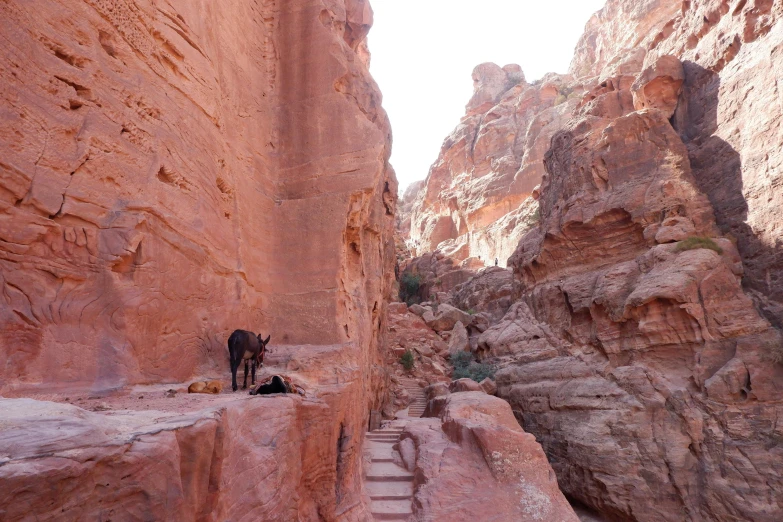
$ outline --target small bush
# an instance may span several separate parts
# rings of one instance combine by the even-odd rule
[[[418,299],[418,294],[421,283],[421,276],[410,272],[405,272],[400,279],[400,285],[399,296],[401,301],[411,304]]]
[[[783,364],[783,345],[778,344],[773,347],[771,355],[773,362],[779,364]]]
[[[469,309],[468,309],[466,313],[467,313],[472,316],[473,316],[477,313],[475,309],[471,308]]]
[[[555,99],[554,104],[554,106],[557,106],[567,101],[567,97],[565,94],[559,93]]]
[[[487,378],[494,378],[497,369],[494,366],[487,364],[472,362],[467,368],[461,369],[455,369],[453,373],[453,379],[468,378],[480,383],[482,381]]]
[[[680,252],[697,249],[701,249],[701,248],[713,250],[719,254],[723,253],[722,249],[715,241],[707,237],[693,236],[679,242],[675,248],[675,251]]]
[[[541,218],[540,209],[536,209],[531,219],[533,223],[540,221]]]
[[[455,369],[466,369],[473,361],[473,356],[469,352],[461,351],[456,353],[455,353],[450,356],[450,362]]]
[[[494,378],[496,371],[496,367],[492,365],[482,363],[478,363],[473,360],[473,356],[468,352],[458,352],[450,356],[450,362],[454,368],[453,379],[468,378],[480,383],[486,378]]]
[[[400,362],[406,371],[412,370],[415,364],[415,360],[412,352],[409,348],[400,358],[399,362]]]

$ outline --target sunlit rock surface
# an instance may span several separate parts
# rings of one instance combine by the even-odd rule
[[[271,334],[273,353],[301,346],[290,359],[271,357],[269,366],[287,374],[316,363],[324,381],[309,387],[314,399],[218,399],[221,405],[180,416],[176,427],[160,425],[144,414],[88,415],[74,408],[39,406],[55,427],[82,425],[89,449],[58,445],[56,454],[22,444],[7,451],[2,488],[4,519],[109,518],[127,507],[140,518],[162,519],[252,519],[360,519],[363,512],[358,455],[371,409],[382,409],[386,382],[380,345],[394,264],[393,225],[397,187],[389,162],[390,131],[377,86],[369,75],[366,37],[373,15],[366,0],[227,1],[211,2],[130,0],[6,1],[0,7],[0,229],[0,393],[7,397],[54,394],[60,398],[125,397],[133,385],[186,382],[201,377],[228,379],[227,337],[236,327]],[[122,418],[137,427],[138,439],[112,434]],[[33,412],[10,398],[3,407],[22,412],[19,425],[27,425]],[[38,487],[43,481],[52,484],[60,494]]]
[[[772,1],[670,0],[611,0],[587,25],[559,92],[567,99],[547,111],[561,111],[541,153],[540,187],[530,191],[540,213],[509,259],[519,293],[501,319],[496,316],[478,338],[477,354],[497,366],[498,395],[508,400],[523,427],[542,443],[566,495],[614,520],[779,520],[783,515],[783,459],[780,423],[783,377],[781,228],[781,106],[778,87],[783,31],[781,3]],[[457,185],[446,172],[477,172],[473,156],[461,160],[472,135],[454,131],[425,182],[430,192],[420,192],[410,237],[420,236],[419,256],[435,248],[457,260],[480,254],[467,248],[470,219],[463,220],[461,189],[470,186],[469,175]],[[493,294],[480,274],[444,295],[442,301],[482,307]],[[509,283],[497,281],[499,295],[513,295]],[[495,73],[478,87],[498,85]],[[526,122],[505,134],[520,136]],[[501,188],[510,192],[515,185],[506,180]],[[479,97],[478,111],[490,96]]]
[[[439,412],[434,417],[407,424],[402,436],[401,446],[412,441],[415,457],[410,464],[415,477],[414,518],[420,521],[452,520],[457,521],[485,520],[490,521],[552,521],[575,522],[579,521],[558,487],[555,475],[536,439],[519,427],[507,403],[482,391],[471,391],[437,396],[431,400],[427,410]]]

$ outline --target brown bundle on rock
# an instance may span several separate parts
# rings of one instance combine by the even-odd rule
[[[188,393],[197,393],[214,394],[218,394],[222,392],[223,384],[219,381],[201,381],[192,383],[188,388]]]

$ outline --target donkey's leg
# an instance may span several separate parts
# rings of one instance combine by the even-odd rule
[[[253,358],[251,366],[252,370],[252,380],[251,384],[254,385],[255,385],[256,379],[255,380],[256,374],[256,360],[257,359]]]
[[[238,387],[236,377],[239,365],[239,361],[237,361],[231,360],[232,385],[232,390],[236,392]]]
[[[246,389],[247,387],[248,366],[249,361],[247,360],[245,360],[244,372],[244,376],[243,389]]]

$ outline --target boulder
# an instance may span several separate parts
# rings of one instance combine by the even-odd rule
[[[406,438],[399,441],[397,448],[403,464],[404,468],[411,472],[415,471],[416,455],[416,449],[413,440],[409,438]]]
[[[679,59],[670,55],[659,56],[655,62],[644,70],[637,78],[631,88],[635,110],[650,109],[657,109],[662,111],[667,118],[671,118],[677,106],[685,76],[683,66]]]
[[[440,304],[437,309],[437,313],[430,317],[425,314],[424,319],[431,328],[439,332],[451,330],[457,322],[462,322],[463,326],[471,324],[472,320],[471,316],[465,312],[447,304]]]
[[[655,234],[655,241],[660,244],[681,241],[694,235],[696,231],[694,224],[688,217],[677,216],[665,219]]]
[[[484,392],[484,390],[480,384],[473,380],[468,378],[463,378],[452,381],[449,387],[450,392],[454,393],[461,392]]]
[[[419,316],[419,317],[423,316],[426,311],[429,309],[419,304],[413,304],[408,307],[408,310],[412,313]]]
[[[439,396],[448,395],[450,392],[449,386],[445,383],[436,383],[428,386],[424,389],[425,395],[428,401],[434,398]]]
[[[461,351],[470,351],[470,344],[467,331],[460,320],[459,322],[458,320],[451,331],[448,350],[451,355]]]
[[[393,302],[388,304],[388,309],[389,313],[398,314],[403,314],[408,312],[408,307],[405,303],[399,302]]]
[[[408,452],[415,456],[414,472],[416,477],[415,503],[419,520],[466,522],[480,520],[535,522],[578,522],[578,518],[560,490],[554,473],[540,445],[519,426],[508,404],[502,400],[482,393],[470,392],[438,397],[430,403],[439,403],[437,416],[408,424],[401,435],[401,441],[411,440],[416,451]]]
[[[491,378],[487,377],[480,383],[482,390],[486,393],[490,395],[495,395],[497,391],[497,384]]]

